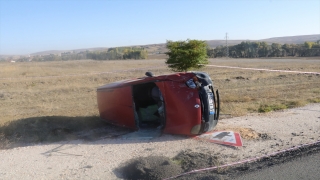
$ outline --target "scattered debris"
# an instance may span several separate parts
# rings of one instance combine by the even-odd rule
[[[270,137],[267,133],[259,133],[259,138],[263,140],[267,140],[271,139],[271,135]]]

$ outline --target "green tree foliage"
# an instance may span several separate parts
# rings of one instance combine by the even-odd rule
[[[204,64],[208,64],[207,53],[207,47],[208,47],[205,41],[195,40],[189,40],[189,39],[185,41],[167,41],[167,42],[166,46],[168,50],[169,51],[164,54],[166,54],[170,57],[166,60],[166,64],[168,64],[168,67],[172,69],[174,71],[187,71],[191,69],[196,69],[201,68]]]
[[[122,47],[118,48],[111,48],[106,51],[97,51],[89,52],[87,53],[87,57],[88,59],[99,60],[112,60],[131,59],[146,59],[148,58],[148,54],[147,51],[142,48],[135,48],[129,47],[123,48],[125,47]]]
[[[229,46],[229,57],[238,58],[248,58],[271,57],[285,57],[289,56],[298,57],[303,57],[320,56],[320,44],[313,42],[306,42],[303,44],[286,44],[282,45],[277,43],[273,43],[270,45],[266,42],[241,42],[241,43],[233,46]],[[214,49],[207,49],[207,53],[209,57],[225,57],[226,47],[224,46],[219,46]]]
[[[312,48],[318,48],[319,49],[320,48],[320,44],[316,43],[315,42],[312,46]]]
[[[315,43],[313,42],[305,42],[304,45],[307,49],[311,49],[312,47]]]
[[[78,53],[72,52],[67,52],[61,53],[61,60],[65,60],[63,61],[70,60],[78,60],[87,59],[87,53],[88,51],[84,52],[80,52]]]
[[[86,59],[101,60],[112,60],[133,59],[147,59],[148,57],[148,53],[144,48],[134,47],[119,47],[115,48],[111,48],[101,51],[82,51],[80,52],[72,51],[61,53],[60,55],[56,54],[43,55],[39,56],[33,56],[30,58],[26,57],[22,57],[16,60],[19,61],[30,61],[28,60],[37,61],[59,61],[64,60],[62,61],[73,60],[82,60]]]
[[[144,49],[130,48],[126,48],[128,49],[124,49],[123,52],[123,59],[147,59],[148,55],[147,51],[143,50]]]
[[[283,53],[282,46],[281,44],[277,43],[272,43],[271,46],[271,51],[272,49],[271,56],[274,57],[279,57],[283,56],[282,53]]]

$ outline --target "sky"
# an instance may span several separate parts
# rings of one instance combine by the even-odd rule
[[[27,54],[50,50],[66,50],[101,47],[110,47],[164,43],[168,40],[176,41],[189,39],[208,40],[222,40],[227,32],[230,40],[255,40],[276,37],[302,35],[320,34],[320,0],[0,0],[0,54],[4,55],[17,54]]]

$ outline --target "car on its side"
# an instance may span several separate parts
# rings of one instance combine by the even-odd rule
[[[173,134],[196,135],[211,131],[217,124],[219,117],[219,94],[218,90],[214,91],[213,83],[209,75],[203,72],[190,72],[169,74],[167,75],[153,76],[151,72],[147,72],[145,77],[134,79],[114,82],[97,88],[97,99],[99,112],[102,119],[110,123],[121,126],[137,130],[147,128],[159,129],[165,133]]]

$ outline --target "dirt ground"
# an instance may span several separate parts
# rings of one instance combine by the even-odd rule
[[[176,177],[177,175],[190,172],[192,170],[218,166],[224,164],[223,162],[219,162],[219,157],[212,155],[209,153],[199,153],[188,151],[182,151],[175,157],[171,159],[167,157],[159,156],[148,156],[150,157],[132,159],[126,162],[115,171],[119,171],[124,174],[125,179],[130,179],[134,180],[143,179],[164,179],[170,177],[175,177],[171,179],[188,180],[214,180],[233,179],[244,174],[286,162],[290,161],[296,158],[309,155],[320,152],[320,143],[315,144],[287,152],[280,153],[271,157],[267,157],[251,162],[225,168],[221,168],[183,175]]]
[[[219,89],[221,98],[221,118],[215,130],[231,130],[240,133],[243,139],[244,146],[240,148],[219,145],[202,141],[195,140],[189,137],[164,134],[160,137],[149,141],[133,141],[120,139],[122,135],[132,131],[107,124],[99,120],[96,101],[96,87],[118,80],[144,76],[144,71],[151,71],[155,74],[161,74],[172,73],[166,67],[163,60],[111,61],[89,61],[47,62],[15,63],[1,63],[0,80],[0,143],[0,179],[62,179],[132,179],[136,178],[157,179],[165,178],[195,169],[211,166],[217,166],[244,159],[262,155],[301,144],[313,142],[320,140],[320,109],[319,104],[309,104],[320,102],[320,76],[311,74],[255,71],[206,67],[201,70],[210,74],[215,87]],[[320,72],[320,59],[212,59],[209,64],[232,66],[287,70]],[[242,166],[230,171],[219,169],[203,175],[195,174],[179,177],[181,179],[227,179],[238,173],[260,167],[261,165],[250,165],[250,167]],[[270,109],[278,112],[259,113]],[[312,150],[318,152],[317,147]]]

